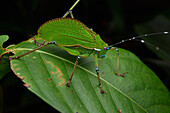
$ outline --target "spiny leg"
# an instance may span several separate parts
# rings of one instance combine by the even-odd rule
[[[34,42],[35,44],[40,46],[44,45],[46,41],[44,39],[43,43],[38,43],[35,38],[36,37],[32,37],[34,38]]]
[[[77,57],[76,62],[75,62],[73,70],[71,75],[66,85],[69,87],[70,87],[70,83],[72,79],[74,72],[79,60],[81,57],[81,55],[80,55],[78,56]]]
[[[51,42],[50,42],[46,44],[44,44],[39,47],[27,52],[16,57],[9,57],[9,60],[16,59],[18,59],[30,53],[42,48],[50,44],[57,44],[55,43],[57,42],[53,41]]]
[[[97,55],[94,55],[95,63],[96,71],[98,78],[100,91],[101,93],[105,93],[106,92],[102,89],[100,80],[99,75],[98,60],[98,59]]]
[[[69,13],[71,17],[71,18],[75,18],[74,17],[72,13],[72,10],[77,4],[80,0],[77,0],[70,9],[66,12],[62,18],[68,17],[67,16]]]

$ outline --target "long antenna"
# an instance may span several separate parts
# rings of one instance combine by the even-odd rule
[[[156,32],[158,33],[153,33],[141,35],[127,39],[123,40],[119,42],[109,46],[108,49],[113,48],[111,47],[115,47],[115,46],[128,41],[132,41],[133,40],[138,41],[142,43],[144,43],[150,46],[155,48],[155,49],[160,51],[161,52],[165,55],[169,57],[170,57],[168,54],[167,54],[162,50],[158,47],[153,45],[153,44],[150,43],[143,40],[144,39],[139,39],[139,38],[152,36],[157,35],[166,35],[170,33],[168,32]]]
[[[141,35],[127,39],[121,41],[110,46],[112,46],[112,47],[120,44],[125,42],[138,39],[143,37],[147,37],[157,35],[165,35],[170,33],[168,32],[156,32],[158,33],[153,33]],[[144,40],[141,39],[141,42],[144,43]]]
[[[152,44],[143,40],[137,39],[134,40],[137,41],[141,41],[139,42],[144,43],[154,48],[164,54],[165,56],[170,57],[169,55],[157,46],[155,46]]]

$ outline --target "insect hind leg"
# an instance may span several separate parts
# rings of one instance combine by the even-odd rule
[[[74,18],[72,11],[73,10],[68,10],[64,15],[62,18],[65,18],[67,16],[65,15],[69,13],[72,19],[73,18]]]
[[[39,46],[40,46],[44,45],[46,41],[45,40],[41,43],[38,43],[35,38],[34,36],[34,43]]]
[[[55,44],[56,46],[56,42],[54,41],[47,43],[42,45],[39,47],[29,51],[25,53],[15,57],[9,57],[9,60],[15,59],[19,59],[24,56],[35,51],[40,49],[50,44]]]
[[[70,87],[70,83],[71,81],[75,70],[79,60],[81,57],[81,55],[78,55],[75,63],[74,66],[72,73],[66,85],[69,87]]]
[[[80,0],[77,0],[72,6],[64,15],[62,18],[68,17],[67,16],[69,13],[71,17],[71,18],[75,18],[74,17],[72,13],[72,10],[77,4]]]

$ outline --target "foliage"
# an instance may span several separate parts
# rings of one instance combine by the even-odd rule
[[[145,112],[154,112],[152,113],[161,112],[167,113],[170,111],[169,107],[170,103],[170,95],[168,90],[154,73],[145,65],[133,54],[125,50],[120,49],[120,73],[127,72],[129,73],[124,77],[117,76],[115,75],[116,67],[116,51],[111,50],[106,54],[106,58],[99,60],[99,66],[102,84],[102,86],[108,94],[101,94],[98,86],[98,82],[97,77],[95,72],[94,61],[93,57],[83,58],[76,69],[74,77],[70,88],[65,85],[72,71],[74,65],[75,57],[71,56],[66,52],[54,45],[50,45],[40,50],[34,52],[19,59],[15,59],[10,61],[11,68],[16,75],[24,82],[24,86],[28,88],[32,92],[38,96],[50,105],[61,112],[100,112],[115,112],[119,113],[120,110],[127,113],[138,112],[140,113]],[[22,42],[16,46],[8,47],[7,51],[11,51],[17,56],[24,53],[37,47],[34,43],[33,39]],[[42,38],[37,41],[42,42]]]
[[[3,43],[8,40],[9,37],[7,35],[3,35],[1,36],[0,36],[0,79],[6,74],[9,72],[9,63],[8,59],[2,59],[1,57],[3,57],[4,53],[6,53],[5,47],[4,49],[3,47]]]
[[[153,0],[149,1],[143,0],[139,1],[115,0],[102,1],[94,0],[81,0],[81,3],[73,9],[74,17],[79,20],[80,20],[84,23],[89,27],[97,31],[105,42],[112,44],[131,37],[137,33],[138,35],[148,33],[164,31],[169,31],[168,22],[164,19],[157,19],[157,21],[153,22],[151,27],[147,28],[146,23],[156,17],[156,15],[160,14],[164,17],[170,18],[170,9],[169,5],[170,1],[166,0],[162,1],[163,2]],[[26,40],[34,34],[36,34],[37,28],[44,22],[53,18],[60,17],[66,12],[75,1],[76,0],[71,0],[67,1],[63,0],[60,1],[56,0],[37,0],[25,1],[19,0],[15,1],[6,1],[4,0],[1,4],[0,10],[2,18],[0,18],[0,34],[8,34],[11,39],[4,43],[4,47],[12,44],[16,44],[22,42],[22,44],[16,45],[16,50],[19,45],[23,47],[23,40]],[[9,66],[9,60],[5,58],[9,56],[7,52],[2,49],[2,43],[6,40],[2,41],[0,38],[0,54],[5,53],[1,59],[0,70],[0,113],[2,112],[6,113],[17,112],[27,113],[34,112],[38,113],[45,112],[49,113],[57,111],[50,106],[54,105],[49,106],[49,100],[47,105],[46,102],[44,102],[33,93],[22,85],[24,83],[14,75]],[[119,45],[119,47],[129,50],[139,57],[149,68],[153,70],[165,85],[170,89],[169,78],[170,80],[169,71],[169,65],[166,61],[162,61],[156,57],[161,55],[161,57],[165,60],[162,56],[159,51],[153,52],[148,50],[144,45],[140,46],[140,44],[136,42],[129,42]],[[147,86],[140,83],[146,78],[141,76],[135,75],[135,78],[129,74],[124,78],[118,77],[114,75],[116,63],[115,56],[112,63],[109,67],[110,69],[104,69],[109,65],[102,66],[105,62],[106,58],[100,61],[100,76],[102,77],[106,74],[111,72],[113,77],[111,80],[113,84],[117,84],[116,87],[126,95],[129,95],[125,92],[129,88],[135,88],[139,86],[133,86],[129,80],[136,82],[136,85]],[[162,37],[159,41],[156,41],[162,45],[156,45],[169,51],[169,43],[162,43],[164,36],[160,36]],[[79,77],[79,75],[74,75],[72,83],[74,85],[70,88],[65,87],[69,90],[75,87],[74,84],[80,81],[75,77]],[[153,95],[159,98],[157,102],[163,102],[163,96],[153,92]],[[121,105],[124,107],[128,105],[125,98],[120,104],[116,101],[115,105]],[[149,101],[151,102],[154,99],[150,98],[146,98],[142,100],[141,106]],[[66,59],[65,55],[67,56],[68,54],[61,50],[59,55],[57,56],[62,55],[59,57]],[[52,51],[54,52],[61,49],[54,46],[50,47],[45,47],[54,50]],[[95,92],[97,94],[99,90],[97,85],[97,81],[95,77]],[[75,62],[75,57],[68,56],[70,62]],[[88,65],[88,59],[95,60],[91,57],[82,59],[81,62],[87,61]],[[138,24],[143,25],[142,29],[133,27]],[[153,111],[158,109],[152,109],[153,112],[163,112],[164,107],[160,107],[161,111]],[[120,68],[125,65],[129,65],[133,62],[133,58],[130,63],[121,64]],[[32,44],[32,48],[26,48],[29,49],[36,48],[33,43],[28,43],[30,41],[26,41],[28,44]],[[94,69],[94,64],[91,65],[92,69],[88,69],[95,74]],[[102,80],[102,84],[104,88],[107,86],[105,82],[103,83],[104,77]],[[154,64],[146,62],[146,59],[154,62]],[[11,51],[13,46],[15,50],[15,45],[7,48]],[[152,84],[148,86],[155,87],[159,87],[159,86]],[[68,71],[67,80],[72,70],[71,68],[69,73]],[[121,55],[128,52],[123,50],[123,53],[120,51]],[[121,95],[115,99],[123,99]],[[113,54],[108,53],[107,56],[114,55],[116,53]],[[152,80],[145,80],[145,82],[152,82]],[[88,74],[90,75],[84,77],[94,76],[93,74]],[[163,95],[169,95],[168,91],[167,93],[163,93]],[[57,84],[57,81],[49,81]],[[83,69],[89,68],[87,64],[87,67],[83,67]],[[141,77],[141,79],[134,79],[137,77]],[[139,99],[143,97],[136,95]],[[111,95],[108,91],[106,95]],[[156,77],[154,77],[153,82],[155,79],[159,79]],[[22,81],[25,81],[29,78],[26,78]],[[84,86],[89,84],[83,83]],[[19,54],[17,50],[15,54]],[[140,74],[140,70],[136,73]],[[37,52],[36,53],[42,52],[42,50]],[[76,71],[80,69],[77,67]],[[144,91],[146,94],[143,98],[148,94]],[[140,84],[137,84],[138,80]],[[47,51],[45,48],[43,50]],[[161,82],[159,80],[158,84]],[[38,96],[42,98],[39,94]],[[122,59],[119,60],[122,62]],[[169,36],[165,37],[168,38]],[[153,42],[154,40],[150,41]]]

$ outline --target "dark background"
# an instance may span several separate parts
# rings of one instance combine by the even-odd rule
[[[170,0],[81,0],[78,4],[73,10],[74,17],[82,22],[99,34],[106,43],[113,44],[122,40],[123,39],[127,39],[140,34],[162,31],[170,31]],[[0,35],[9,35],[9,40],[4,44],[4,48],[5,47],[12,44],[16,44],[28,39],[37,34],[37,28],[45,22],[51,19],[58,18],[62,17],[64,14],[72,5],[76,0],[0,0]],[[46,113],[57,112],[55,110],[36,96],[30,92],[25,88],[20,80],[10,71],[0,82],[0,91],[3,91],[3,109],[4,113],[25,113],[29,112]],[[120,44],[119,47],[129,50],[135,54],[156,73],[166,86],[170,88],[169,78],[170,63],[168,49],[164,51],[166,53],[165,57],[159,57],[159,53],[152,51],[145,45],[135,41]],[[166,23],[160,19],[155,23],[159,23],[156,27],[152,27],[152,29],[145,29],[145,26],[151,21],[160,15],[167,20]],[[166,44],[162,44],[154,45],[164,48],[170,47],[170,43],[166,41]],[[140,29],[135,29],[137,25],[144,26]],[[161,36],[160,41],[164,38],[169,38],[167,37]],[[164,27],[159,27],[162,25]]]

